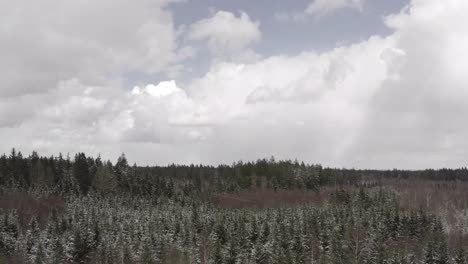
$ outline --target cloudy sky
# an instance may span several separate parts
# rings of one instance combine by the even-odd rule
[[[25,152],[35,150],[45,155],[82,151],[114,160],[120,153],[125,152],[130,161],[141,164],[194,163],[216,164],[274,156],[280,159],[297,159],[329,166],[367,168],[390,168],[459,167],[468,164],[468,4],[467,0],[237,0],[38,0],[0,0],[0,151],[8,153],[13,146]]]

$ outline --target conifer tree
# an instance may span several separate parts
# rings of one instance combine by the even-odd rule
[[[455,264],[465,264],[467,263],[466,258],[466,253],[464,248],[460,245],[458,245],[456,249],[454,258],[453,260]]]
[[[83,194],[87,194],[87,193],[92,182],[91,175],[89,170],[88,161],[84,153],[79,153],[75,155],[75,160],[73,164],[73,172],[74,176],[78,182],[80,190]]]
[[[439,245],[437,252],[437,259],[436,263],[439,264],[448,264],[449,262],[449,257],[448,255],[446,243],[442,242]]]
[[[146,243],[145,243],[141,257],[140,262],[143,264],[153,264],[155,263],[153,258],[152,253],[148,244]]]
[[[223,264],[224,262],[222,248],[220,240],[215,243],[214,254],[213,260],[214,264]]]
[[[433,242],[431,240],[427,245],[425,249],[424,262],[424,264],[437,264],[437,258]]]
[[[46,255],[43,248],[42,243],[39,242],[37,246],[37,252],[35,252],[35,263],[38,264],[42,264],[46,262]]]

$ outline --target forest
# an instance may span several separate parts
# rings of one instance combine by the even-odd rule
[[[366,170],[323,167],[319,164],[308,164],[294,160],[277,160],[273,157],[254,161],[239,161],[229,165],[207,166],[195,164],[188,165],[146,166],[130,165],[123,153],[115,163],[81,153],[46,157],[34,152],[26,156],[14,149],[0,157],[0,263],[210,263],[221,264],[250,263],[388,263],[467,264],[468,234],[468,169],[386,170]]]

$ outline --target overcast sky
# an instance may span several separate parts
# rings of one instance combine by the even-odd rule
[[[0,151],[7,153],[13,146],[26,153],[35,150],[44,155],[83,152],[113,160],[124,151],[129,160],[144,165],[175,163],[199,163],[216,164],[274,156],[278,159],[297,159],[329,166],[365,168],[431,168],[467,166],[468,160],[468,1],[464,0],[238,0],[78,0],[0,0]]]

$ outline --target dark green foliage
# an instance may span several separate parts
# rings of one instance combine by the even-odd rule
[[[85,194],[87,193],[90,187],[92,181],[88,161],[84,153],[78,153],[75,157],[75,159],[73,165],[73,173],[79,184],[79,187],[82,193]]]
[[[21,153],[13,149],[10,154],[0,156],[0,185],[6,187],[17,187],[28,189],[32,187],[46,189],[58,193],[70,193],[78,190],[85,194],[92,189],[107,193],[112,192],[129,192],[133,194],[154,196],[158,197],[163,195],[171,198],[175,195],[183,195],[188,196],[201,193],[212,192],[228,192],[237,191],[254,187],[260,188],[283,189],[300,189],[318,191],[324,186],[351,185],[366,187],[376,186],[382,179],[404,179],[408,178],[445,181],[468,181],[468,170],[465,168],[453,170],[447,169],[435,170],[413,171],[390,170],[386,171],[364,170],[355,170],[324,168],[319,165],[311,165],[289,160],[278,161],[273,158],[267,159],[260,159],[254,162],[244,162],[240,161],[229,166],[221,165],[216,167],[197,165],[172,165],[165,167],[146,167],[130,166],[124,154],[119,157],[115,165],[100,158],[95,159],[88,157],[83,153],[76,154],[74,160],[64,159],[61,154],[57,157],[41,157],[35,152],[25,158]],[[336,199],[345,202],[347,198],[338,193]]]

